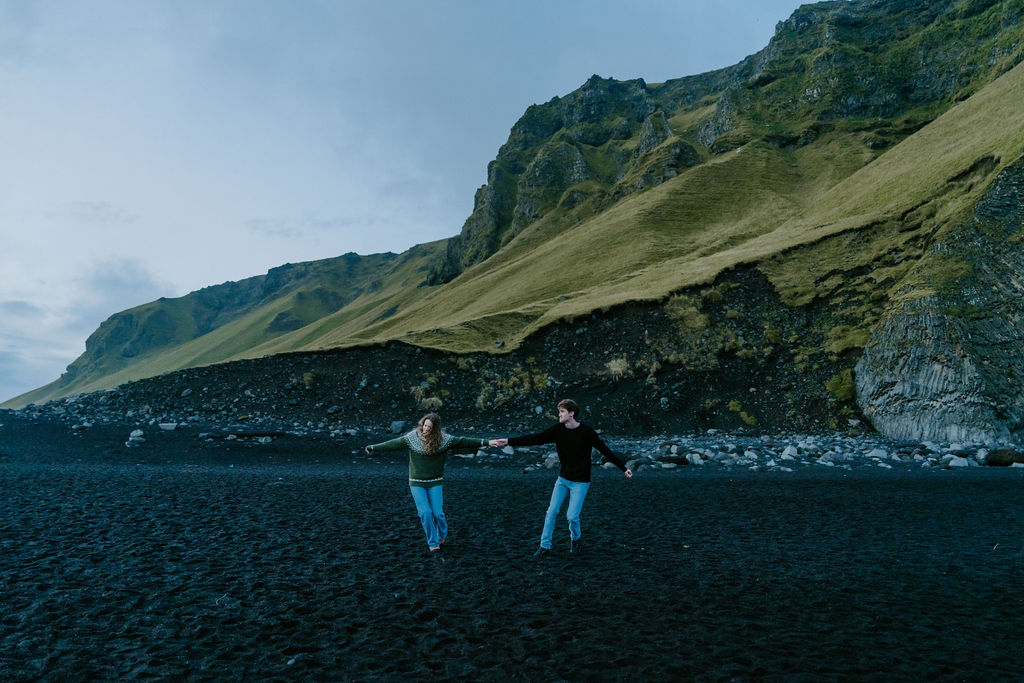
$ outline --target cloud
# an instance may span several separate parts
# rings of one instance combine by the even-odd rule
[[[0,403],[49,383],[58,378],[68,363],[69,350],[63,342],[50,339],[4,333],[0,333]]]
[[[307,236],[314,233],[333,232],[342,232],[358,229],[371,229],[380,222],[379,218],[374,216],[358,217],[344,217],[328,218],[309,216],[309,217],[285,219],[269,219],[261,218],[248,220],[245,224],[246,228],[250,233],[263,237],[285,238],[292,239]]]
[[[66,203],[57,213],[57,217],[78,222],[123,225],[138,223],[139,216],[108,202],[82,201]]]
[[[72,361],[84,351],[84,341],[105,320],[115,313],[140,305],[161,297],[174,295],[173,287],[159,278],[137,260],[118,258],[95,262],[71,279],[71,291],[32,302],[19,299],[0,300],[0,402],[42,386],[58,378]]]
[[[21,300],[13,300],[11,301],[0,301],[0,316],[2,316],[4,323],[8,323],[10,318],[26,318],[37,317],[42,313],[42,309],[32,302]]]
[[[85,273],[75,279],[78,293],[72,300],[64,314],[65,322],[63,326],[68,332],[88,335],[97,328],[100,323],[116,313],[162,297],[174,295],[173,286],[160,280],[139,260],[120,258],[97,262]]]

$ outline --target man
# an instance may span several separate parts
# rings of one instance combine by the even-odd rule
[[[544,557],[550,552],[555,522],[561,507],[567,497],[569,502],[566,512],[570,535],[570,553],[580,552],[581,536],[580,514],[591,480],[591,451],[594,447],[624,472],[627,479],[634,475],[621,459],[617,457],[590,426],[578,422],[579,407],[572,399],[564,399],[557,404],[558,414],[558,423],[539,433],[491,441],[490,446],[528,446],[555,443],[561,468],[559,476],[555,483],[546,515],[539,548],[534,555]]]

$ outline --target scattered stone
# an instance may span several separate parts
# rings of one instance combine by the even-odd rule
[[[128,439],[125,443],[125,447],[135,447],[140,445],[145,442],[144,431],[140,429],[135,429],[130,434]]]
[[[1003,448],[1001,449],[995,449],[987,453],[983,460],[986,465],[1006,467],[1014,465],[1015,463],[1024,464],[1024,455],[1011,448]]]

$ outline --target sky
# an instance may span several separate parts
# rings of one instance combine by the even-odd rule
[[[474,191],[486,182],[486,168],[526,108],[577,90],[591,76],[659,82],[729,66],[766,46],[776,27],[802,3],[788,0],[368,0],[0,0],[0,402],[53,381],[85,350],[85,340],[107,317],[132,306],[263,273],[275,266],[342,255],[393,252],[457,234],[472,210]]]

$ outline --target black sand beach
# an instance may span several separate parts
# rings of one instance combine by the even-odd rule
[[[0,431],[0,671],[2,680],[389,680],[450,679],[543,681],[624,680],[1021,680],[1024,676],[1020,639],[1024,624],[1022,470],[1002,468],[906,471],[727,472],[693,468],[641,472],[629,482],[617,471],[596,470],[583,517],[585,553],[569,556],[564,522],[558,525],[552,558],[532,558],[555,473],[451,460],[444,493],[452,534],[440,558],[429,558],[406,486],[403,460],[353,454],[360,444],[284,438],[253,447],[202,444],[192,435],[163,435],[134,450],[123,448],[125,429],[97,428],[78,435],[8,422]]]

